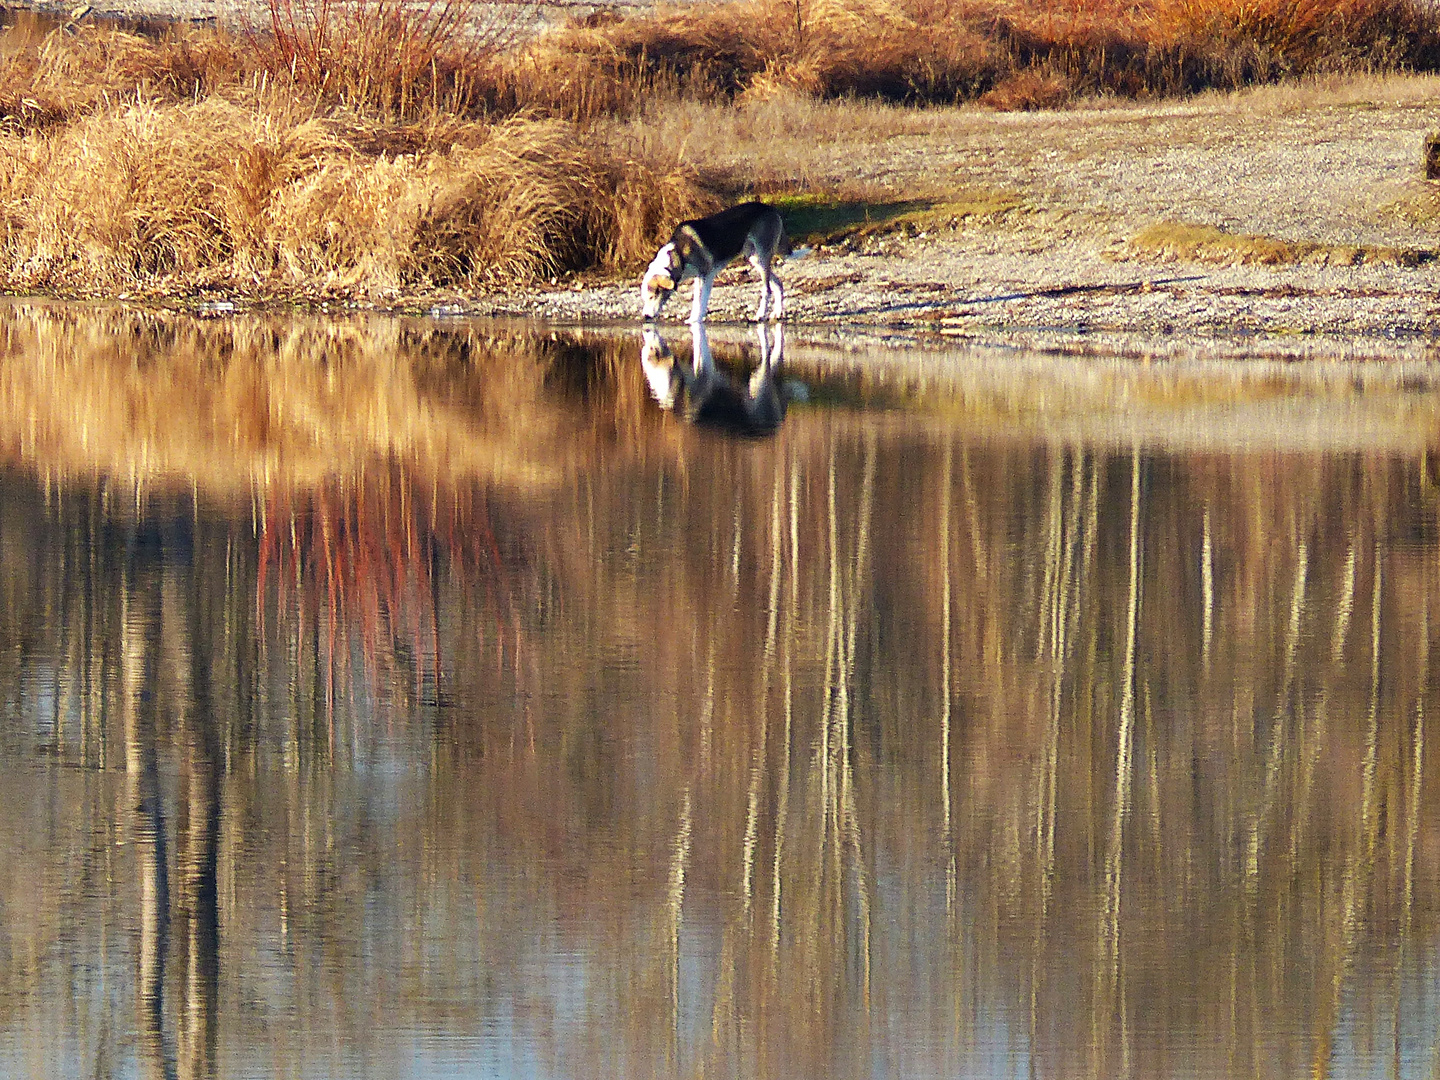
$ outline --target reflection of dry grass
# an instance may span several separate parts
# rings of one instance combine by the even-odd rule
[[[659,484],[616,467],[576,485],[559,569],[565,603],[535,648],[528,700],[551,696],[546,714],[455,725],[474,765],[448,816],[503,821],[498,848],[549,856],[560,917],[598,941],[631,940],[637,888],[654,937],[610,955],[653,1014],[619,1033],[637,1053],[668,1002],[669,914],[684,900],[686,925],[714,928],[714,1052],[754,1047],[749,1075],[793,1075],[796,1061],[825,1061],[829,1073],[870,987],[890,1008],[917,983],[906,959],[943,969],[912,1016],[919,1043],[975,1013],[973,993],[991,994],[994,1011],[1048,1017],[1028,1048],[1049,1075],[1108,1075],[1145,1053],[1155,1076],[1175,1071],[1167,1049],[1125,1030],[1094,1047],[1124,1001],[1134,1016],[1246,1016],[1246,1034],[1185,1059],[1224,1069],[1275,1050],[1263,1031],[1304,1046],[1306,1018],[1357,956],[1393,948],[1397,924],[1436,926],[1434,890],[1403,891],[1404,879],[1434,883],[1437,853],[1413,842],[1436,822],[1434,740],[1412,742],[1419,702],[1428,716],[1435,698],[1424,664],[1436,633],[1415,607],[1437,590],[1432,558],[1408,539],[1426,534],[1437,512],[1414,459],[1255,453],[1142,457],[1059,444],[1006,443],[952,428],[932,440],[911,429],[853,432],[824,418],[752,453],[722,446],[686,485]],[[972,983],[952,976],[955,951],[999,941]],[[574,655],[633,659],[599,675]],[[1195,979],[1155,978],[1167,970],[1195,971]],[[488,686],[479,663],[463,679]],[[537,750],[514,750],[532,729]]]
[[[518,340],[491,341],[462,333],[442,333],[392,320],[303,320],[248,317],[211,323],[157,316],[15,306],[0,324],[0,444],[6,457],[60,473],[130,475],[148,484],[193,483],[214,494],[244,492],[253,484],[313,484],[328,476],[357,474],[372,459],[404,459],[423,474],[486,476],[524,485],[550,482],[564,460],[562,430],[547,402],[545,357]]]
[[[327,478],[312,490],[276,489],[267,492],[257,510],[256,608],[265,623],[273,599],[279,623],[312,627],[323,650],[324,700],[333,710],[338,686],[350,683],[348,638],[356,637],[370,686],[388,686],[392,695],[414,704],[429,683],[433,694],[448,659],[441,649],[435,601],[440,573],[471,596],[478,609],[492,612],[499,651],[516,644],[515,598],[509,594],[509,577],[492,526],[483,487],[419,482],[409,469],[392,464],[361,475]]]
[[[453,483],[483,477],[523,487],[549,484],[612,445],[638,455],[684,461],[683,433],[653,406],[635,362],[639,344],[631,332],[546,336],[486,323],[449,325],[387,317],[236,316],[223,319],[15,302],[0,307],[0,458],[59,475],[106,475],[154,489],[193,486],[217,497],[290,486],[311,489],[386,461],[404,461],[414,477]],[[937,421],[1000,435],[1068,432],[1078,439],[1138,439],[1155,446],[1259,445],[1343,448],[1358,442],[1412,451],[1434,442],[1436,402],[1395,374],[1367,371],[1364,395],[1355,396],[1356,369],[1345,365],[1283,370],[1253,362],[1196,367],[1008,357],[1005,364],[932,352],[918,368],[915,356],[873,354],[860,374],[849,356],[801,342],[790,344],[790,371],[805,382],[818,409],[796,409],[787,429],[831,405],[905,409],[911,426],[933,428]],[[749,366],[756,362],[753,338],[717,330],[716,355]],[[679,332],[672,342],[683,356],[691,346]]]
[[[1436,469],[1417,454],[1224,452],[1141,455],[1069,440],[995,439],[958,424],[937,433],[814,413],[762,445],[688,440],[683,462],[658,463],[638,444],[564,484],[552,500],[435,498],[398,468],[266,503],[268,551],[258,551],[249,521],[197,514],[198,542],[163,563],[175,609],[153,619],[161,669],[205,674],[156,681],[152,727],[136,736],[113,721],[127,627],[142,625],[167,534],[126,549],[134,508],[80,484],[48,502],[29,481],[10,487],[0,554],[11,590],[0,610],[0,672],[26,718],[55,715],[46,687],[81,705],[82,719],[52,733],[60,759],[102,768],[142,738],[166,764],[185,752],[184,725],[213,724],[224,745],[222,1000],[240,993],[282,925],[299,952],[324,943],[327,962],[260,985],[273,1015],[297,1016],[317,997],[338,1002],[332,1027],[276,1035],[245,1010],[218,1010],[219,1042],[324,1056],[348,1023],[347,1046],[384,1053],[371,1002],[384,999],[392,1026],[480,1025],[493,1000],[528,1002],[522,1019],[567,1063],[604,1060],[619,1074],[651,1074],[692,1051],[703,1068],[756,1076],[848,1075],[883,1051],[923,1074],[961,1074],[1001,1020],[1044,1076],[1255,1072],[1322,1053],[1316,1034],[1411,1003],[1439,917],[1435,715]],[[23,793],[3,827],[23,861],[0,881],[21,947],[0,982],[62,1031],[77,1012],[102,1031],[99,972],[70,963],[77,944],[122,979],[134,972],[133,951],[102,948],[114,897],[134,902],[138,845],[113,845],[110,824],[134,806],[120,782],[53,797],[94,770],[14,769]],[[586,958],[585,1012],[556,1035],[543,981],[559,948]],[[370,673],[325,697],[330,627],[382,638]],[[463,398],[465,364],[434,340],[416,380]],[[262,561],[286,580],[283,612],[262,629],[251,616]],[[493,604],[476,601],[457,562],[510,574]],[[410,697],[438,640],[444,700]],[[525,647],[497,658],[496,610],[521,620]],[[1159,1027],[1232,1033],[1199,1045],[1148,1038]],[[520,375],[585,376],[557,354]],[[192,787],[165,790],[178,822],[196,811]],[[189,498],[154,507],[156,522],[190,518]],[[83,887],[94,867],[109,868],[111,891]],[[374,924],[380,910],[388,937],[335,932]]]

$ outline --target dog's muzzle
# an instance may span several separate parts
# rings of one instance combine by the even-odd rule
[[[666,301],[674,290],[675,286],[672,279],[660,276],[647,276],[641,284],[641,306],[642,320],[652,320],[657,318]]]

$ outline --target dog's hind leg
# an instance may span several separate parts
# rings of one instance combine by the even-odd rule
[[[784,298],[784,291],[782,283],[778,275],[772,269],[768,276],[768,284],[772,302],[770,315],[773,320],[777,322],[783,318]]]
[[[760,292],[758,304],[753,321],[762,322],[766,319],[773,275],[768,263],[757,253],[749,255],[749,262],[759,275],[760,283]]]
[[[714,273],[696,276],[694,287],[691,313],[689,322],[694,325],[702,323],[708,310],[708,304],[713,282]]]
[[[782,318],[784,293],[782,283],[773,268],[773,257],[769,260],[764,259],[758,254],[751,254],[749,261],[760,276],[760,297],[753,321],[760,322],[765,321],[768,313],[770,319],[777,321]]]

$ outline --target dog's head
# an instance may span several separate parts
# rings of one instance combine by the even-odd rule
[[[672,350],[652,325],[643,327],[641,358],[642,367],[653,396],[662,408],[669,410],[675,407],[683,382],[683,375],[676,365]]]
[[[641,300],[642,318],[647,321],[657,318],[664,304],[677,287],[681,269],[681,260],[673,243],[667,243],[659,251],[645,272],[641,285]]]

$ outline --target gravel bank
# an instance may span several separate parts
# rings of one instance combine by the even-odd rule
[[[855,181],[903,190],[978,187],[1012,193],[1018,205],[994,214],[849,240],[785,265],[791,320],[807,334],[911,337],[940,333],[964,338],[1161,355],[1432,355],[1440,311],[1440,183],[1424,180],[1420,148],[1425,132],[1440,125],[1440,78],[1398,77],[1205,96],[1186,102],[1005,115],[968,107],[928,114],[928,131],[896,135],[861,155],[839,155],[838,168]],[[580,321],[634,317],[634,286],[628,282],[460,299],[466,308]],[[1165,224],[1284,241],[1297,250],[1199,250],[1136,239]],[[734,269],[712,297],[714,318],[742,319],[755,300],[750,278]],[[669,315],[683,320],[685,307],[677,298]]]

